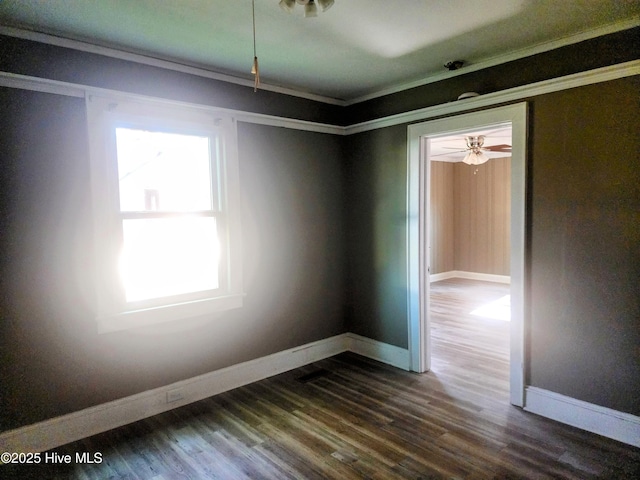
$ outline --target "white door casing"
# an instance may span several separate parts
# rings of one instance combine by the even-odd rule
[[[424,372],[430,370],[429,271],[429,239],[428,230],[430,166],[428,137],[506,124],[511,124],[512,130],[511,187],[511,311],[510,366],[510,403],[519,406],[524,406],[524,300],[525,266],[525,206],[527,123],[527,103],[522,103],[415,124],[408,127],[407,204],[407,257],[408,293],[407,297],[410,364],[411,371]]]

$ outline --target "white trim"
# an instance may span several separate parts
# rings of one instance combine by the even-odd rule
[[[242,270],[242,237],[240,221],[240,188],[237,143],[237,123],[227,114],[215,110],[207,111],[200,108],[188,108],[151,100],[133,101],[126,97],[90,95],[86,100],[89,146],[89,156],[96,250],[96,290],[98,331],[102,333],[140,327],[212,314],[241,307],[243,303]],[[159,125],[177,132],[193,132],[219,142],[220,150],[211,161],[219,170],[218,181],[222,192],[220,204],[215,207],[226,225],[216,231],[226,244],[220,259],[226,263],[225,273],[220,277],[221,288],[154,299],[149,302],[127,303],[122,283],[114,271],[120,251],[124,228],[118,205],[118,186],[115,130],[120,121],[132,121],[144,128],[155,128]]]
[[[510,399],[512,404],[522,407],[524,400],[524,295],[526,150],[527,138],[527,104],[523,103],[439,119],[408,126],[407,141],[407,273],[408,290],[407,299],[409,346],[412,371],[422,372],[428,370],[430,362],[430,339],[428,261],[429,257],[428,204],[429,171],[430,167],[428,138],[435,135],[469,130],[476,128],[510,123],[512,128],[511,197],[511,256],[510,260],[511,286]]]
[[[103,432],[279,374],[348,351],[406,370],[409,370],[409,350],[373,340],[353,333],[345,333],[218,370],[182,381],[16,429],[0,433],[0,451],[41,452]],[[542,389],[529,386],[526,390],[525,410],[572,426],[635,446],[640,448],[640,417],[589,403]]]
[[[281,127],[300,130],[341,135],[345,135],[345,128],[333,125],[256,113],[180,101],[101,88],[78,84],[47,79],[0,71],[0,87],[8,87],[56,94],[75,97],[105,96],[110,97],[116,96],[123,101],[149,101],[167,106],[181,107],[201,110],[205,112],[221,112],[233,117],[238,121],[256,124]]]
[[[176,105],[213,111],[224,112],[233,116],[239,121],[256,124],[338,135],[350,135],[395,125],[404,124],[496,105],[572,88],[623,78],[640,74],[640,60],[633,61],[530,84],[476,97],[406,112],[352,125],[346,127],[243,111],[216,107],[128,93],[78,84],[58,81],[0,71],[0,87],[17,88],[77,97],[95,95],[116,95],[136,99],[144,99]]]
[[[66,82],[62,82],[54,80],[28,76],[6,72],[0,72],[0,87],[6,87],[54,94],[81,98],[85,97],[86,87],[79,84],[74,84]]]
[[[525,410],[563,423],[640,448],[640,417],[586,402],[553,392],[528,385],[526,392]]]
[[[630,19],[614,23],[559,39],[546,42],[505,54],[488,58],[456,71],[440,73],[418,80],[393,86],[373,93],[347,100],[304,92],[296,89],[261,83],[261,89],[315,101],[341,106],[348,106],[454,77],[556,49],[565,46],[636,27],[640,24],[640,17],[636,16]],[[253,80],[216,72],[203,67],[181,63],[167,59],[157,58],[138,53],[127,52],[113,48],[93,44],[86,42],[8,26],[0,26],[0,34],[32,41],[63,47],[143,64],[249,87],[253,87]]]
[[[345,333],[218,370],[158,388],[20,428],[0,433],[0,451],[29,452],[41,452],[134,422],[197,401],[324,359],[346,351],[354,340]]]
[[[345,102],[347,106],[352,105],[384,96],[400,92],[457,76],[488,68],[542,53],[587,40],[637,27],[640,23],[640,17],[637,16],[629,20],[622,21],[555,40],[542,43],[506,54],[494,56],[466,66],[462,69],[435,74],[416,81],[401,84],[349,100]]]
[[[0,451],[41,452],[103,432],[258,381],[348,351],[406,370],[410,367],[408,350],[354,334],[345,333],[211,372],[151,390],[16,429],[0,433]]]
[[[242,111],[237,111],[229,109],[228,112],[234,114],[237,120],[242,122],[300,130],[338,135],[345,135],[345,127],[302,120],[280,117],[264,114]]]
[[[429,278],[431,283],[452,278],[459,278],[506,284],[511,284],[511,277],[506,275],[500,275],[481,273],[475,272],[459,271],[451,270],[453,271],[443,272],[436,274],[430,274]]]
[[[409,357],[409,350],[365,337],[352,333],[347,333],[346,337],[349,341],[348,350],[352,352],[384,363],[408,371],[410,366]]]
[[[110,57],[188,74],[248,87],[254,88],[254,80],[216,72],[202,67],[180,63],[166,59],[152,57],[144,54],[128,52],[104,46],[43,33],[6,26],[0,26],[0,35],[4,35],[42,43]],[[339,106],[345,106],[346,102],[334,98],[301,91],[295,89],[262,83],[259,89]]]
[[[410,127],[407,133],[408,171],[407,205],[408,204],[407,240],[412,246],[407,249],[408,253],[407,259],[408,265],[407,270],[412,272],[409,282],[409,305],[416,304],[417,310],[408,314],[408,345],[411,357],[411,370],[422,373],[431,369],[430,305],[430,282],[425,280],[430,269],[429,263],[431,248],[427,216],[431,209],[430,185],[431,181],[431,161],[422,161],[429,158],[428,149],[428,143],[425,138],[414,138]]]
[[[512,88],[488,94],[406,112],[348,126],[345,133],[347,135],[403,124],[444,116],[504,103],[509,103],[536,96],[577,87],[593,84],[640,74],[640,59],[619,64],[587,71]]]
[[[119,313],[101,316],[97,316],[98,333],[105,333],[126,330],[182,320],[208,315],[210,318],[222,312],[243,307],[244,293],[219,297],[209,297],[199,300],[174,304],[162,305],[152,308],[138,310],[124,311]]]
[[[429,275],[429,279],[430,283],[436,282],[453,278],[458,278],[457,272],[455,271],[446,271],[448,272],[443,272],[435,274],[431,274]]]

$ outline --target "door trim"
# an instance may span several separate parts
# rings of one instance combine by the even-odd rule
[[[430,163],[428,159],[428,137],[443,134],[508,123],[512,125],[511,198],[511,296],[510,401],[513,405],[524,406],[524,357],[525,285],[526,170],[527,120],[527,102],[415,124],[408,126],[407,163],[407,259],[408,293],[407,297],[410,367],[412,371],[421,372],[430,370],[430,354],[431,350],[429,329],[428,300],[429,285],[428,272],[429,251],[427,226],[429,208],[428,189],[430,177]]]

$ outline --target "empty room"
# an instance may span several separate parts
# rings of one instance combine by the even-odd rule
[[[168,1],[2,0],[0,12],[0,478],[149,479],[377,479],[638,478],[640,474],[640,184],[640,3],[609,0],[567,1],[200,0]]]

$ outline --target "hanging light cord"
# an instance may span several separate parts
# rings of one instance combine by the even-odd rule
[[[252,6],[253,28],[253,42],[254,58],[252,67],[251,72],[255,76],[254,87],[254,92],[256,92],[260,84],[260,79],[258,62],[258,58],[256,52],[256,37],[255,14],[255,0],[252,0]]]

